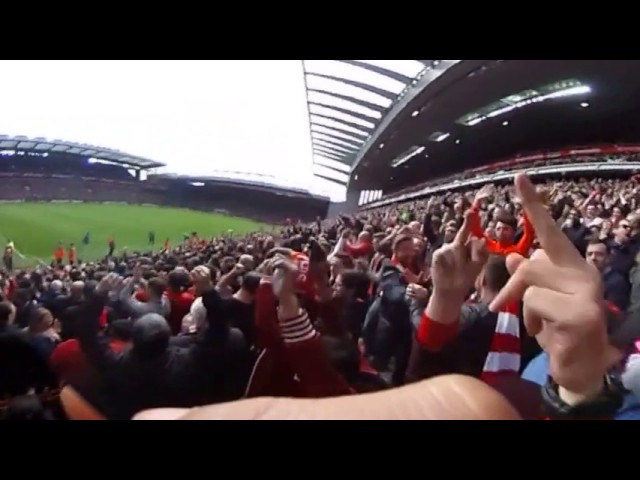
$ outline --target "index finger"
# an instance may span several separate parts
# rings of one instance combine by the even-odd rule
[[[551,261],[556,264],[569,265],[582,265],[584,260],[569,239],[556,224],[546,208],[535,188],[526,174],[520,173],[515,176],[514,182],[516,189],[529,220],[535,229],[536,235],[542,247]]]
[[[471,232],[471,220],[470,218],[472,214],[471,210],[467,210],[464,215],[464,220],[462,225],[458,231],[454,240],[454,243],[460,245],[465,245],[468,239]]]

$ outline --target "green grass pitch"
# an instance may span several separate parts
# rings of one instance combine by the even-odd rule
[[[14,263],[18,269],[34,265],[39,261],[50,263],[58,241],[62,241],[66,249],[70,243],[75,243],[80,260],[93,261],[107,254],[107,241],[111,235],[115,240],[117,253],[126,247],[129,252],[152,249],[148,244],[148,233],[153,230],[156,235],[155,250],[160,250],[165,239],[169,238],[172,245],[180,244],[184,233],[197,232],[202,239],[220,235],[232,229],[236,235],[259,230],[271,231],[272,227],[246,219],[183,209],[117,204],[58,203],[0,203],[0,242],[13,241],[17,251],[25,257],[15,256]],[[86,232],[90,232],[90,243],[86,247],[81,243]]]

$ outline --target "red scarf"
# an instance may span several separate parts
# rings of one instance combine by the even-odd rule
[[[497,376],[512,375],[518,375],[521,361],[520,328],[518,315],[520,308],[519,302],[514,302],[507,305],[498,314],[495,331],[489,352],[480,378],[490,384]]]

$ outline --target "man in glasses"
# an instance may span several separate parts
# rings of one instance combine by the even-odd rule
[[[604,290],[604,299],[613,304],[619,309],[624,312],[627,308],[629,304],[630,286],[628,277],[610,267],[609,262],[610,258],[608,246],[601,240],[596,238],[589,241],[586,250],[586,255],[587,262],[595,266],[602,275]]]
[[[630,219],[625,219],[619,222],[617,227],[612,230],[612,238],[608,241],[608,245],[610,252],[609,264],[612,269],[627,277],[635,261],[635,257],[638,252],[638,240],[637,236],[633,235],[633,229],[630,220],[637,224],[637,219],[634,217]]]

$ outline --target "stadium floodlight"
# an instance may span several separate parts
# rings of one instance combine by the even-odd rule
[[[400,166],[408,161],[412,158],[424,152],[425,148],[424,146],[413,146],[407,151],[393,160],[392,160],[391,164],[392,168],[396,168]]]
[[[450,133],[446,132],[435,132],[429,136],[429,140],[436,142],[441,142],[447,139],[450,135]]]
[[[498,117],[514,110],[534,104],[544,102],[548,100],[588,94],[592,91],[590,87],[581,83],[577,80],[564,80],[533,89],[525,90],[511,95],[464,116],[457,120],[456,123],[471,127],[477,125],[490,118]]]

